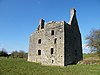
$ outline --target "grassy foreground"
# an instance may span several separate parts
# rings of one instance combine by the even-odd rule
[[[100,75],[100,64],[96,65],[97,64],[93,65],[79,65],[81,64],[76,65],[72,65],[65,67],[51,66],[44,66],[40,64],[36,63],[28,62],[26,60],[22,59],[5,58],[0,58],[0,75]]]

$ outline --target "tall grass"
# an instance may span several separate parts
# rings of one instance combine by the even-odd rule
[[[80,64],[76,65],[71,65],[66,67],[52,66],[44,66],[40,64],[31,62],[28,62],[24,59],[20,59],[16,58],[18,59],[8,58],[0,58],[0,75],[100,75],[100,65],[78,65]]]
[[[88,54],[83,54],[83,58],[85,59],[90,58],[100,59],[100,57],[96,54],[98,53],[90,53]]]

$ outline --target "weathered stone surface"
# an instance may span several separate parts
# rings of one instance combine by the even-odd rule
[[[75,9],[71,9],[71,18],[69,22],[69,24],[64,21],[60,22],[53,22],[55,21],[49,22],[45,25],[44,24],[44,20],[42,19],[41,18],[40,23],[37,29],[34,33],[31,34],[29,44],[28,61],[37,62],[39,62],[46,65],[52,65],[65,66],[69,64],[76,64],[78,61],[83,59],[82,54],[82,53],[81,36],[78,25],[76,17],[76,11]]]

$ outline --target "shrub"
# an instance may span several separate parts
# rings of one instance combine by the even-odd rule
[[[6,52],[4,48],[2,48],[0,52],[0,57],[8,57],[9,56],[7,52]]]

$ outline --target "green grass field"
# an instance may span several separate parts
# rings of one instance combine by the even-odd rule
[[[21,59],[15,58],[17,59],[9,58],[1,58],[0,56],[0,75],[100,75],[100,64],[96,65],[98,64],[92,65],[80,65],[82,64],[74,65],[70,65],[66,67],[52,66],[44,66],[40,64],[31,62],[27,62],[25,59]]]
[[[83,58],[85,59],[89,58],[93,58],[100,59],[100,57],[95,53],[90,53],[88,54],[83,54]]]

